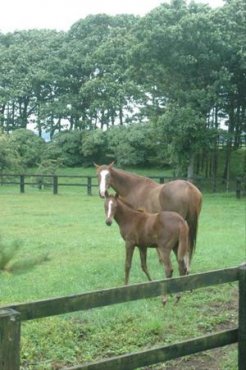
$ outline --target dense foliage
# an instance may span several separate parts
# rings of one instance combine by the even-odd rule
[[[181,174],[193,175],[202,171],[201,158],[207,157],[211,174],[216,175],[218,164],[218,152],[223,137],[225,155],[224,178],[228,177],[231,152],[241,147],[245,128],[246,87],[246,6],[244,0],[227,0],[223,7],[212,10],[209,6],[191,2],[187,5],[185,0],[172,0],[170,4],[163,4],[142,18],[131,15],[112,16],[100,14],[79,20],[66,32],[58,32],[51,30],[37,30],[21,31],[0,35],[0,130],[11,137],[11,142],[6,144],[7,138],[0,137],[5,146],[1,150],[1,169],[8,167],[10,162],[16,163],[22,158],[22,166],[31,166],[44,160],[62,158],[66,166],[89,165],[93,160],[101,162],[114,157],[120,165],[139,164],[172,165],[179,169]],[[21,130],[33,128],[37,131],[40,140],[31,136],[30,131],[25,134]],[[11,144],[14,150],[6,161],[6,151]],[[48,134],[51,142],[45,144],[41,138]]]

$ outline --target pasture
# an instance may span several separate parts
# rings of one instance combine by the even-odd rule
[[[0,226],[1,243],[7,251],[17,239],[20,245],[5,271],[0,272],[0,295],[1,305],[78,293],[123,285],[125,250],[116,222],[109,229],[105,224],[103,201],[96,195],[90,197],[78,188],[66,190],[55,196],[48,191],[29,191],[24,194],[19,194],[17,189],[1,187],[0,192],[1,215]],[[174,297],[170,298],[164,309],[161,304],[161,299],[157,298],[121,304],[115,306],[24,323],[22,329],[22,370],[38,370],[61,369],[62,367],[151,347],[155,345],[174,342],[220,329],[235,327],[236,323],[237,288],[232,284],[183,294],[179,305],[174,305]],[[199,272],[239,265],[245,260],[245,200],[237,200],[234,194],[205,194],[198,232],[197,249],[194,255],[191,267],[191,273]],[[151,367],[151,369],[201,369],[236,370],[237,362],[236,347],[232,346],[216,350]],[[158,262],[155,250],[149,250],[148,255],[149,271],[154,279],[162,279],[164,275],[162,266]],[[136,249],[131,272],[131,283],[144,282],[146,278],[140,267],[138,252]],[[177,264],[174,260],[174,276],[178,275]]]

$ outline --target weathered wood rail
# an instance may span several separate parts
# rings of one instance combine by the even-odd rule
[[[141,351],[107,359],[92,363],[67,368],[67,370],[129,370],[157,363],[211,349],[235,343],[238,342],[238,370],[246,370],[246,264],[235,267],[181,277],[121,287],[50,299],[20,304],[15,304],[8,306],[0,307],[0,370],[20,370],[20,336],[21,322],[25,320],[30,320],[99,307],[146,298],[155,297],[164,294],[183,292],[215,285],[239,281],[239,298],[238,327],[233,329],[215,333],[201,337],[192,339],[174,344]]]
[[[3,185],[18,185],[21,193],[25,193],[26,185],[35,186],[41,190],[42,188],[47,187],[52,188],[53,194],[58,194],[58,189],[60,186],[71,187],[86,187],[88,195],[92,195],[92,188],[98,186],[96,182],[96,176],[88,176],[66,175],[23,175],[25,174],[17,175],[3,175],[2,173],[0,184]],[[67,180],[74,180],[74,182],[70,182]]]
[[[18,185],[21,193],[25,193],[26,189],[26,185],[34,186],[41,190],[42,188],[47,187],[51,188],[54,194],[58,194],[59,187],[79,187],[86,188],[87,195],[92,195],[92,189],[98,187],[96,176],[64,175],[44,175],[10,174],[0,174],[0,185]],[[239,199],[246,194],[246,177],[238,177],[230,182],[230,186],[225,184],[224,180],[220,179],[214,179],[196,178],[192,181],[200,188],[204,188],[213,192],[222,191],[235,191],[236,197]],[[167,176],[148,176],[161,184],[176,179],[175,177]],[[70,182],[71,179],[74,182]]]

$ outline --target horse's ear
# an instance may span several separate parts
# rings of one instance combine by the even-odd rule
[[[100,166],[98,165],[94,162],[93,161],[94,166],[98,169]]]
[[[112,168],[115,162],[116,161],[114,161],[110,163],[109,166],[111,168]]]

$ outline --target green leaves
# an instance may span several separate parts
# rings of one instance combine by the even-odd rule
[[[212,9],[206,5],[194,3],[187,4],[185,0],[174,0],[169,4],[163,4],[142,18],[131,15],[110,16],[105,14],[92,15],[77,21],[67,33],[45,30],[22,31],[0,36],[0,129],[8,133],[20,128],[34,127],[40,137],[47,132],[56,143],[46,151],[45,156],[50,154],[52,159],[62,156],[67,165],[89,163],[104,155],[117,157],[122,164],[137,164],[162,160],[180,166],[190,160],[190,156],[199,156],[204,147],[216,148],[220,128],[224,127],[224,120],[228,120],[227,161],[225,176],[228,172],[231,150],[240,148],[241,135],[245,128],[245,110],[246,60],[245,47],[246,37],[245,5],[243,0],[229,0],[222,8]],[[123,126],[137,123],[136,127],[113,131],[107,135],[99,133],[97,129],[105,130],[118,125]],[[158,123],[161,139],[148,131],[152,124]],[[77,133],[73,137],[66,134],[58,141],[55,133],[66,130]],[[107,137],[111,138],[119,134],[118,145],[110,144]],[[84,138],[81,143],[75,138],[79,130]],[[35,154],[25,159],[28,166]],[[142,122],[150,123],[148,129]]]

